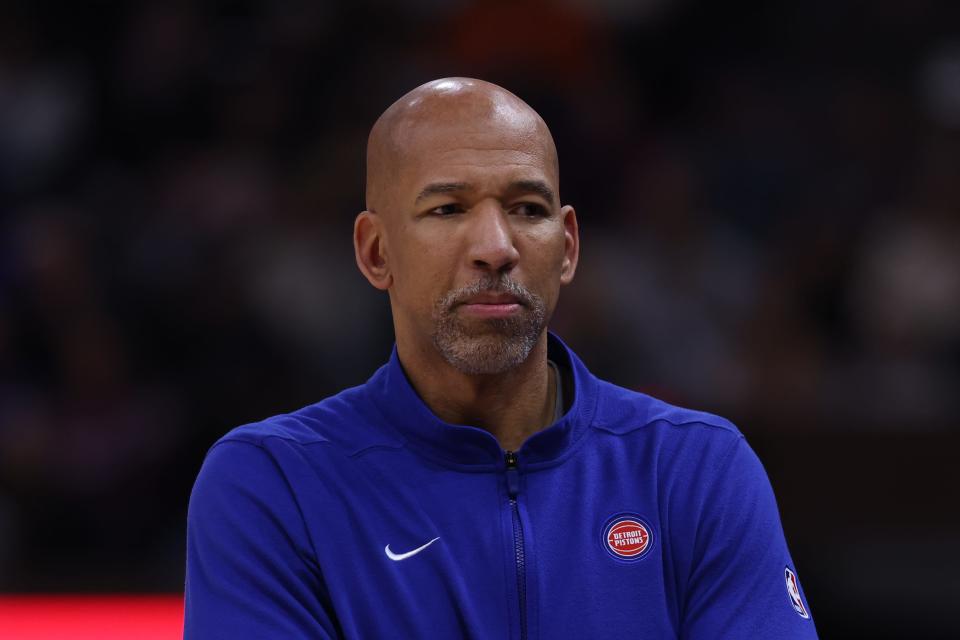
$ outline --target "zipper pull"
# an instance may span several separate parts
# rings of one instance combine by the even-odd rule
[[[506,466],[506,473],[508,493],[511,499],[515,499],[519,492],[520,479],[517,459],[517,455],[511,451],[507,451],[505,456]]]

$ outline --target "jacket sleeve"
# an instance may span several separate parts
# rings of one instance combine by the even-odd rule
[[[243,441],[220,441],[208,453],[193,489],[188,510],[184,639],[227,640],[302,638],[325,639],[339,637],[311,541],[298,505],[282,472],[272,457],[258,445]]]
[[[746,639],[775,638],[786,640],[817,639],[816,630],[786,544],[773,492],[760,460],[740,436],[725,461],[720,463],[716,480],[705,494],[701,519],[694,542],[694,559],[684,607],[681,637],[687,640]]]

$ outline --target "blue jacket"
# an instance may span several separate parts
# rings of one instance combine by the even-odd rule
[[[364,384],[295,412],[234,429],[211,447],[196,482],[189,505],[185,637],[199,639],[297,638],[432,639],[743,638],[812,639],[817,636],[785,542],[772,489],[760,462],[733,424],[712,415],[682,409],[596,379],[567,347],[550,335],[550,356],[572,381],[570,408],[554,425],[530,437],[516,453],[506,453],[486,430],[443,423],[425,406],[407,380],[396,354]]]

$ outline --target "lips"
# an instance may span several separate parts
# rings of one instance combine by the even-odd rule
[[[493,305],[497,306],[504,305],[518,305],[523,304],[522,300],[516,296],[511,294],[487,292],[472,296],[461,302],[462,305]]]
[[[524,304],[518,296],[507,293],[487,291],[467,297],[457,305],[462,313],[475,317],[488,319],[507,318],[519,312]]]
[[[461,311],[468,316],[487,319],[506,318],[513,316],[519,313],[521,306],[519,303],[495,304],[484,304],[467,303],[460,307]]]

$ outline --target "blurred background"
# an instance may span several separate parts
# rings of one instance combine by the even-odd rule
[[[363,380],[388,357],[393,338],[387,302],[355,270],[350,237],[354,215],[362,208],[366,132],[382,110],[410,88],[435,77],[466,74],[498,82],[527,100],[552,126],[561,156],[562,200],[577,206],[584,250],[576,282],[566,290],[553,326],[600,377],[735,420],[763,459],[777,493],[789,542],[822,638],[960,638],[960,516],[957,473],[960,431],[960,3],[946,1],[626,0],[189,2],[172,0],[76,3],[37,0],[0,3],[0,592],[179,592],[183,589],[185,516],[189,491],[207,447],[231,427],[296,408]]]

